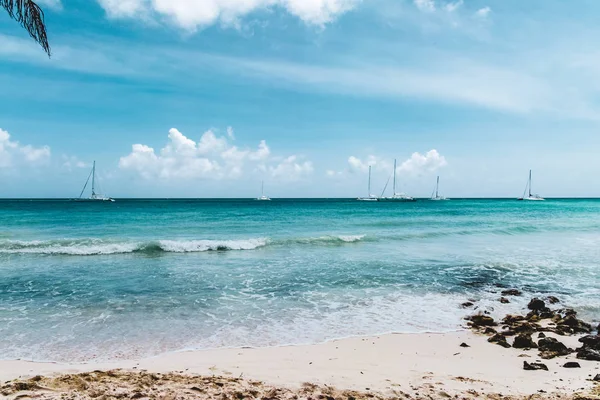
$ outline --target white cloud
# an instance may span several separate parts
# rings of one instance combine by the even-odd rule
[[[235,140],[235,138],[234,129],[230,126],[228,127],[227,128],[227,135],[229,139],[234,140]]]
[[[51,154],[50,147],[46,146],[38,147],[34,147],[30,145],[21,145],[19,142],[12,140],[10,134],[0,128],[0,168],[6,168],[14,166],[18,164],[23,164],[32,166],[44,164],[49,161]]]
[[[449,12],[453,12],[455,11],[463,5],[463,0],[458,0],[458,1],[445,4],[444,7],[445,10]]]
[[[433,12],[436,10],[436,6],[434,0],[414,0],[414,4],[422,11],[429,12]]]
[[[485,7],[476,11],[475,16],[484,19],[488,17],[491,12],[491,8],[489,7]]]
[[[389,167],[389,164],[385,161],[373,155],[369,155],[366,159],[363,160],[351,155],[348,159],[348,166],[350,172],[367,172],[370,166],[371,166],[377,169],[384,169]]]
[[[311,161],[303,161],[297,156],[293,155],[286,158],[281,162],[278,165],[269,167],[269,170],[273,178],[278,178],[282,180],[291,181],[299,180],[313,173],[314,169]]]
[[[308,24],[323,25],[333,20],[338,16],[355,7],[359,0],[97,0],[111,18],[147,18],[155,15],[165,18],[185,30],[192,31],[218,23],[233,25],[242,18],[256,11],[278,8],[285,10]]]
[[[68,156],[64,154],[62,156],[63,163],[61,167],[69,171],[71,171],[76,168],[87,168],[91,167],[91,164],[86,163],[75,156]]]
[[[210,179],[230,179],[239,178],[249,171],[267,172],[273,176],[288,180],[294,180],[312,170],[312,164],[308,161],[296,162],[296,156],[291,156],[280,162],[275,159],[271,159],[271,151],[265,140],[261,140],[256,149],[241,149],[230,144],[226,137],[217,136],[212,130],[206,131],[197,142],[187,137],[178,130],[174,128],[169,131],[167,144],[157,153],[153,147],[142,144],[133,144],[131,153],[121,158],[118,166],[123,170],[133,171],[143,178],[148,180],[159,179],[163,180]]]
[[[417,152],[413,153],[410,158],[402,163],[398,168],[398,172],[414,176],[437,171],[439,169],[447,165],[447,162],[444,156],[440,155],[437,150],[433,149],[423,155]]]

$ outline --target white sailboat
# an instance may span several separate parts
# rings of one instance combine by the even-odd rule
[[[532,172],[530,169],[529,173],[529,177],[528,182],[523,195],[522,197],[518,198],[518,200],[525,201],[544,201],[545,199],[540,196],[536,194],[532,194]]]
[[[396,193],[396,169],[397,162],[395,158],[394,162],[393,179],[393,195],[390,197],[385,197],[383,196],[387,187],[388,182],[389,184],[389,178],[380,198],[378,198],[378,201],[387,202],[412,202],[417,201],[413,197],[409,196],[404,193]]]
[[[376,195],[372,194],[371,193],[371,171],[372,167],[370,166],[369,165],[369,170],[368,189],[368,197],[360,197],[356,199],[359,201],[376,201],[378,200]]]
[[[96,168],[96,163],[94,160],[92,170],[89,175],[83,188],[78,199],[74,199],[77,201],[86,202],[114,202],[115,200],[109,197],[107,197],[101,194],[96,193],[96,178],[95,174]],[[84,198],[83,195],[85,191],[90,180],[90,177],[92,180],[92,192],[90,198]]]
[[[437,179],[435,191],[433,192],[431,197],[430,200],[435,201],[442,201],[449,200],[448,198],[439,195],[439,176],[437,176]]]
[[[271,201],[271,199],[267,196],[264,195],[264,181],[262,181],[261,184],[261,196],[255,200],[262,201]]]

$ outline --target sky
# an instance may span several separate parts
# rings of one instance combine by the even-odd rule
[[[113,197],[257,197],[263,180],[270,197],[354,197],[367,195],[368,167],[372,167],[372,192],[380,195],[397,162],[398,190],[416,197],[429,197],[439,174],[442,194],[451,197],[517,197],[523,193],[529,169],[533,170],[533,190],[543,196],[600,196],[597,172],[600,168],[600,53],[598,49],[600,2],[594,0],[329,0],[37,0],[45,12],[52,54],[50,59],[16,22],[0,9],[0,197],[78,197],[95,159],[102,192]]]

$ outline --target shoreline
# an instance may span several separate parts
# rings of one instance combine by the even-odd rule
[[[232,348],[178,351],[143,359],[84,363],[44,363],[19,360],[0,362],[0,380],[26,379],[38,376],[51,376],[115,370],[168,374],[175,373],[186,375],[218,376],[256,380],[291,389],[298,389],[306,382],[349,390],[366,391],[390,396],[399,390],[414,396],[426,392],[442,392],[452,396],[474,391],[478,393],[523,396],[542,393],[563,393],[588,392],[596,386],[591,380],[600,370],[600,362],[577,360],[574,355],[545,361],[550,371],[527,371],[523,369],[523,361],[539,362],[537,350],[507,349],[488,343],[487,337],[470,331],[446,333],[391,334],[340,339],[317,344],[255,348]],[[576,347],[578,336],[560,337],[568,347]],[[578,361],[582,368],[569,369],[561,367],[566,361]],[[471,347],[460,347],[464,342]]]

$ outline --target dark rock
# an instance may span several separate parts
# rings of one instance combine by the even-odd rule
[[[476,314],[468,317],[465,319],[469,320],[474,327],[487,326],[497,326],[497,324],[492,317],[485,315],[480,314]]]
[[[533,298],[529,303],[527,308],[533,311],[540,311],[545,309],[546,307],[545,302],[542,300],[538,298]]]
[[[579,363],[575,362],[568,362],[563,365],[564,368],[581,368],[581,365]]]
[[[516,289],[507,289],[509,290],[504,290],[500,293],[504,296],[521,296],[522,294],[522,292]]]
[[[518,335],[517,335],[514,340],[513,345],[514,348],[526,349],[537,348],[538,346],[532,339],[531,334],[528,334],[522,333]]]
[[[538,338],[546,338],[546,335],[542,332],[540,332],[538,336]]]
[[[593,381],[598,382],[600,382],[600,374],[597,374],[593,379]]]
[[[493,335],[497,333],[497,332],[494,328],[488,327],[486,327],[484,331],[484,334],[491,335]]]
[[[570,329],[570,333],[591,333],[592,329],[591,325],[585,322],[580,320],[573,315],[568,315],[558,321],[557,322],[557,328],[561,328],[559,327]]]
[[[525,317],[518,315],[511,315],[509,314],[504,317],[502,321],[505,324],[509,324],[507,325],[513,324],[517,322],[524,321],[525,319]]]
[[[473,307],[474,303],[469,301],[465,302],[461,304],[461,308],[468,308]]]
[[[524,361],[523,368],[525,370],[543,370],[548,371],[548,367],[544,364],[540,363],[529,363],[526,361]]]
[[[591,361],[600,361],[600,351],[589,348],[583,347],[584,348],[577,349],[577,358],[580,359]]]
[[[505,348],[510,348],[511,346],[507,341],[505,336],[501,334],[496,334],[490,338],[489,337],[488,342],[497,344]]]
[[[538,345],[540,352],[540,356],[544,359],[549,359],[570,354],[573,351],[569,349],[562,343],[555,339],[550,337],[546,337],[539,340]]]
[[[502,296],[499,300],[502,304],[506,304],[510,303],[510,302],[507,298],[503,297]]]
[[[591,348],[596,350],[600,350],[600,335],[590,335],[579,338],[579,342],[583,343],[584,347],[586,347]]]
[[[465,348],[469,348],[470,347],[469,345],[465,343],[461,343],[460,346],[461,347]]]
[[[553,296],[549,296],[548,295],[547,300],[550,304],[556,304],[560,302],[560,301],[557,297]]]

